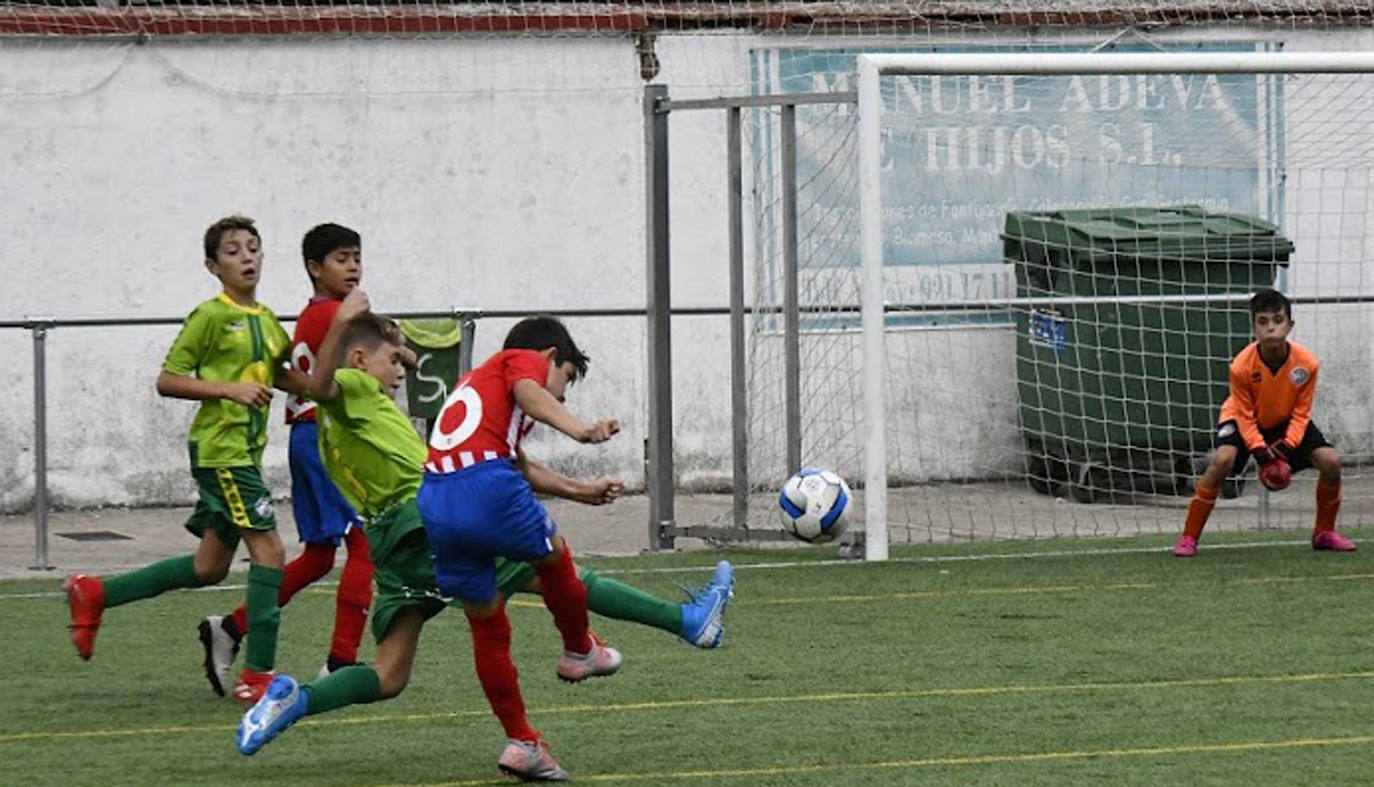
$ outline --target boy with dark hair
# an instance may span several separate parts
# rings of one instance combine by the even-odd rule
[[[250,637],[245,669],[233,693],[245,701],[255,701],[273,677],[279,615],[277,600],[284,557],[269,492],[261,478],[260,463],[266,440],[266,421],[272,396],[269,384],[293,393],[303,389],[302,380],[285,366],[291,343],[272,311],[255,300],[263,262],[260,236],[251,219],[232,215],[213,224],[205,233],[206,269],[222,283],[223,292],[198,306],[187,318],[167,356],[156,384],[161,396],[198,400],[202,403],[189,432],[191,470],[199,488],[199,500],[185,527],[201,539],[196,554],[167,559],[128,573],[106,579],[80,574],[71,576],[64,585],[70,609],[72,639],[82,659],[90,659],[103,610],[176,589],[216,584],[226,576],[240,538],[246,543],[251,560],[246,591],[246,628]]]
[[[303,395],[290,395],[286,403],[286,421],[290,426],[288,457],[292,480],[292,506],[299,537],[305,546],[301,554],[285,566],[277,601],[283,607],[294,595],[331,571],[340,542],[347,546],[347,555],[337,591],[334,632],[323,670],[325,674],[355,662],[372,598],[372,565],[367,541],[353,508],[327,476],[319,455],[315,403]],[[296,322],[291,357],[292,368],[307,378],[312,373],[318,351],[342,299],[359,284],[362,275],[361,238],[355,230],[327,222],[311,228],[302,239],[302,258],[315,292]],[[242,605],[227,616],[211,615],[200,622],[199,634],[205,653],[204,668],[212,689],[222,697],[246,627],[246,608]]]
[[[1315,550],[1355,551],[1355,543],[1334,529],[1341,498],[1341,469],[1338,451],[1330,445],[1310,418],[1318,370],[1317,358],[1307,349],[1286,339],[1294,324],[1289,300],[1276,290],[1264,289],[1252,296],[1249,307],[1255,340],[1238,354],[1229,368],[1230,394],[1221,407],[1214,457],[1199,481],[1188,509],[1184,531],[1171,551],[1175,557],[1195,557],[1197,542],[1215,502],[1222,481],[1238,466],[1242,467],[1248,453],[1260,466],[1259,479],[1270,490],[1277,491],[1287,487],[1293,473],[1315,466],[1320,474],[1316,489],[1316,516],[1311,543]]]
[[[536,569],[546,606],[562,636],[564,649],[556,664],[557,677],[572,682],[617,672],[622,656],[593,637],[588,627],[588,591],[577,575],[569,547],[534,492],[540,492],[596,504],[613,501],[623,489],[619,482],[609,479],[579,482],[540,466],[523,452],[520,442],[538,420],[583,443],[603,443],[619,431],[619,421],[608,419],[585,423],[562,405],[567,387],[585,373],[587,360],[559,320],[544,316],[524,319],[509,331],[503,349],[463,379],[447,399],[431,432],[425,476],[417,500],[431,546],[438,587],[461,602],[470,624],[477,675],[509,741],[498,762],[501,770],[524,779],[561,780],[568,776],[551,757],[539,732],[528,724],[515,666],[510,655],[511,630],[497,576],[497,558],[528,562]]]
[[[242,754],[252,754],[303,716],[398,696],[408,681],[420,632],[424,622],[452,602],[437,582],[427,533],[416,502],[427,450],[391,398],[400,375],[397,365],[403,340],[392,324],[370,313],[365,293],[357,289],[344,299],[322,346],[311,387],[319,406],[321,453],[327,470],[362,514],[376,564],[377,599],[371,626],[378,643],[376,664],[348,666],[303,687],[287,674],[277,678],[259,703],[245,714],[238,730],[237,747]],[[711,583],[687,605],[671,605],[634,588],[582,569],[591,608],[599,613],[664,629],[701,648],[716,648],[722,636],[721,617],[731,597],[733,578],[729,562],[720,560]],[[518,591],[542,592],[535,570],[525,563],[496,560],[497,584],[502,597]],[[620,493],[618,481],[580,482],[550,472],[566,485],[567,496],[595,504],[608,502]],[[552,778],[562,771],[552,764],[502,758],[502,767],[524,777]]]

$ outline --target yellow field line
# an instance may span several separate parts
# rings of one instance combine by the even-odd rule
[[[540,715],[602,713],[734,706],[959,697],[984,697],[1004,695],[1257,685],[1291,684],[1330,681],[1374,679],[1374,671],[1263,676],[1241,676],[1133,682],[1101,682],[1066,684],[1021,685],[863,692],[844,692],[754,697],[724,697],[586,705],[555,706],[539,709]],[[177,726],[18,733],[0,735],[0,743],[13,742],[208,732],[227,734],[233,732],[229,725],[188,725]],[[329,726],[382,724],[399,722],[488,717],[491,711],[484,708],[470,710],[354,717],[328,717],[302,720],[297,726]]]
[[[577,782],[645,782],[667,780],[714,779],[888,770],[1093,759],[1263,751],[1324,746],[1354,746],[1374,743],[1374,734],[1333,738],[1314,738],[1271,741],[1256,741],[1147,748],[1084,750],[978,755],[959,757],[941,757],[879,762],[683,771],[674,771],[610,774],[574,774]],[[411,783],[411,787],[467,787],[504,783],[488,780]]]

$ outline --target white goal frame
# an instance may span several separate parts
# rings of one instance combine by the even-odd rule
[[[1245,73],[1268,74],[1313,73],[1374,73],[1374,52],[1313,52],[1081,53],[981,53],[861,54],[857,57],[858,167],[861,258],[862,374],[865,451],[864,458],[865,560],[875,561],[888,559],[887,484],[884,383],[886,305],[883,296],[883,238],[880,158],[882,118],[880,78],[885,75],[1126,75],[1160,73]],[[1008,299],[978,302],[979,307],[1032,305],[1031,299]]]

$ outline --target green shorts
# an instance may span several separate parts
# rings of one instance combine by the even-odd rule
[[[193,468],[192,473],[198,485],[199,497],[194,510],[185,524],[187,530],[201,538],[207,530],[213,530],[228,547],[235,548],[240,538],[240,530],[270,531],[275,529],[276,521],[269,490],[262,480],[260,469],[254,465],[224,468]]]
[[[461,608],[461,604],[445,596],[438,588],[428,541],[416,504],[413,498],[366,525],[366,532],[376,559],[374,577],[376,591],[373,602],[371,627],[375,641],[381,643],[397,614],[406,609],[415,608],[425,621],[436,615],[446,606]],[[505,597],[523,590],[535,576],[533,568],[524,562],[506,561],[497,558],[497,584]],[[386,551],[378,556],[379,547]]]

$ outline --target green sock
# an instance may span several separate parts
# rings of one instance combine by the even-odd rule
[[[256,671],[271,671],[274,666],[280,615],[278,595],[283,573],[283,569],[251,564],[248,573],[246,596],[247,626],[247,643],[245,659],[245,668]]]
[[[307,715],[312,715],[337,709],[348,705],[371,703],[380,697],[380,684],[379,677],[373,667],[366,665],[354,665],[342,668],[309,685],[303,687],[307,697]]]
[[[661,629],[677,636],[682,633],[682,606],[665,601],[624,583],[597,575],[593,570],[583,568],[579,575],[587,590],[588,608],[592,611],[607,617],[635,622]]]
[[[103,580],[106,607],[113,607],[141,599],[153,597],[171,589],[197,587],[201,585],[194,572],[194,556],[186,555],[160,561],[128,573]]]

